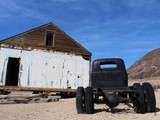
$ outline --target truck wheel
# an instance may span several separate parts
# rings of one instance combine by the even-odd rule
[[[93,95],[93,91],[91,87],[87,87],[85,90],[85,105],[86,113],[89,114],[93,114],[94,112],[94,102]]]
[[[144,83],[142,84],[145,96],[146,111],[149,112],[155,112],[156,110],[156,101],[153,87],[152,86],[150,83]]]
[[[85,101],[84,96],[85,98],[84,88],[82,87],[78,87],[76,93],[76,106],[77,112],[78,114],[86,112],[85,111],[85,104],[84,99]]]
[[[133,104],[135,108],[136,109],[134,109],[136,113],[145,113],[146,112],[145,108],[144,93],[142,87],[139,83],[135,83],[133,86],[133,88],[135,91],[134,99]]]

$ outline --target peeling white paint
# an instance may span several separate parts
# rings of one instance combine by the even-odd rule
[[[30,51],[13,49],[7,48],[0,48],[0,85],[5,85],[5,79],[7,67],[8,58],[11,57],[20,58],[19,79],[18,85],[22,87],[33,87],[54,88],[65,88],[70,87],[74,89],[75,88],[79,86],[84,86],[84,87],[88,86],[89,82],[89,70],[90,62],[82,58],[82,56],[77,56],[77,55],[59,52],[48,52],[40,50],[34,50]]]

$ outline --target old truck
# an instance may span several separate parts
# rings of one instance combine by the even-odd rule
[[[128,79],[126,70],[125,65],[123,60],[119,58],[112,58],[106,59],[108,58],[104,59],[98,59],[94,61],[93,61],[91,74],[90,75],[90,84],[89,86],[85,88],[81,86],[80,85],[77,89],[76,96],[76,105],[77,111],[80,115],[80,113],[85,113],[90,114],[94,113],[94,104],[97,103],[104,103],[109,107],[111,111],[120,103],[123,103],[132,105],[136,113],[140,113],[155,112],[156,110],[156,101],[154,92],[153,88],[150,83],[146,83],[146,82],[141,84],[139,83],[135,83],[131,86],[128,86]]]

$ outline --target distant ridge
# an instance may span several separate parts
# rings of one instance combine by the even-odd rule
[[[140,79],[149,78],[156,77],[160,77],[160,48],[156,48],[158,49],[155,49],[145,55],[139,60],[128,69],[128,75],[129,79]]]

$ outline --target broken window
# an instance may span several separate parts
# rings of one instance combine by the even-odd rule
[[[46,34],[46,47],[50,47],[48,48],[53,47],[54,47],[54,32],[52,31],[47,31]]]

